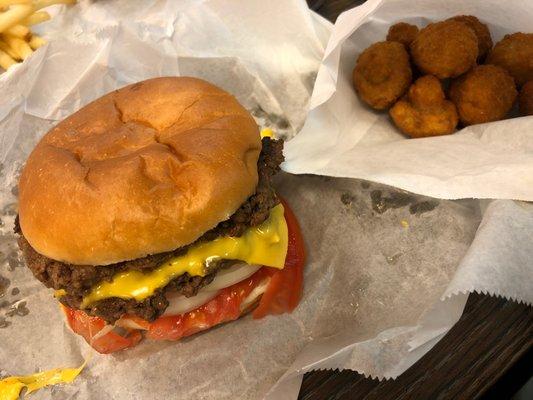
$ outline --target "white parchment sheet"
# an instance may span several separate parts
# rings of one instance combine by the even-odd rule
[[[135,348],[109,357],[95,354],[84,372],[73,384],[46,389],[32,396],[37,399],[100,398],[129,399],[163,398],[228,399],[296,399],[303,373],[316,368],[348,368],[379,377],[395,377],[426,353],[459,319],[469,291],[480,290],[533,303],[532,257],[533,205],[504,199],[482,203],[476,200],[439,200],[360,180],[282,173],[277,179],[278,192],[288,200],[302,225],[308,256],[303,300],[293,314],[253,321],[250,316],[176,343],[145,342]],[[23,265],[12,230],[16,210],[17,178],[24,161],[39,138],[59,120],[100,95],[131,82],[162,75],[195,75],[209,80],[234,93],[262,125],[270,126],[286,138],[297,137],[287,144],[288,169],[337,176],[329,171],[321,171],[323,157],[337,158],[333,135],[344,136],[343,131],[330,129],[329,119],[316,113],[318,85],[311,101],[311,113],[302,132],[317,70],[321,76],[328,59],[325,50],[331,26],[306,8],[305,1],[121,1],[84,2],[66,11],[59,9],[56,17],[41,28],[51,43],[18,67],[0,76],[0,252],[0,375],[21,374],[54,367],[78,365],[90,352],[89,347],[66,327],[51,290],[45,289]],[[419,13],[436,19],[451,2],[439,2],[441,10],[421,7]],[[324,124],[322,142],[309,133],[309,121]],[[393,9],[389,9],[376,30],[395,20]],[[352,175],[357,176],[360,166],[354,157]],[[397,137],[395,143],[409,142]]]

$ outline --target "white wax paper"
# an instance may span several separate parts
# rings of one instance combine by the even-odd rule
[[[362,6],[343,13],[337,20],[325,53],[312,96],[308,118],[299,136],[287,144],[285,170],[292,173],[307,173],[372,180],[429,196],[449,199],[466,198],[481,198],[533,200],[533,116],[471,126],[452,135],[419,139],[408,139],[395,128],[387,113],[378,113],[363,104],[356,96],[352,82],[352,73],[358,54],[374,42],[385,40],[388,28],[396,22],[403,21],[422,27],[429,23],[460,14],[475,15],[488,25],[495,43],[505,34],[519,31],[532,32],[533,2],[526,0],[474,0],[466,2],[462,0],[369,0]]]
[[[186,398],[217,399],[296,398],[304,372],[318,368],[348,368],[379,377],[396,377],[430,349],[460,317],[468,291],[478,289],[532,302],[531,266],[523,262],[533,256],[530,244],[533,226],[531,205],[503,200],[481,207],[476,200],[445,201],[408,194],[382,185],[356,180],[282,174],[277,181],[278,190],[290,202],[302,225],[309,259],[305,271],[305,288],[302,302],[293,314],[253,321],[250,316],[176,343],[145,342],[132,350],[109,356],[94,355],[84,373],[72,384],[43,390],[32,397],[60,399],[77,398],[102,399]],[[308,12],[303,1],[189,1],[121,1],[83,2],[40,28],[52,42],[21,65],[0,76],[0,213],[0,375],[29,373],[39,369],[78,365],[89,352],[89,347],[66,327],[51,291],[43,287],[23,265],[11,230],[16,212],[16,180],[22,164],[38,139],[57,121],[105,92],[138,80],[161,75],[191,75],[203,77],[231,91],[252,112],[260,124],[270,126],[287,138],[295,135],[303,124],[315,74],[319,68],[330,26],[320,18]],[[302,141],[302,155],[314,146]],[[312,163],[302,161],[301,173]],[[509,265],[510,274],[501,268]]]

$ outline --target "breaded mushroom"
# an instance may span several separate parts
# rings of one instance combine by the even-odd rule
[[[445,135],[453,133],[458,123],[458,117],[456,109],[453,103],[445,99],[445,95],[440,82],[435,76],[427,75],[416,80],[414,84],[410,87],[407,95],[396,103],[390,110],[390,114],[394,123],[403,133],[413,138],[417,138],[435,136]]]
[[[520,113],[525,116],[533,115],[533,80],[529,81],[522,86],[519,97],[519,105]]]
[[[452,82],[450,89],[450,98],[456,106],[462,123],[468,125],[489,122],[504,119],[512,107],[517,97],[517,92],[513,78],[503,68],[493,65],[481,65],[473,69],[463,76]]]
[[[403,22],[400,22],[395,24],[390,27],[386,39],[388,41],[394,41],[402,43],[408,49],[410,45],[414,39],[418,32],[418,27],[414,25]]]
[[[473,30],[478,40],[478,60],[483,60],[488,53],[492,49],[493,43],[490,32],[487,26],[480,21],[477,17],[469,15],[459,15],[451,18],[449,20],[460,22],[465,24]]]
[[[478,42],[477,37],[473,30],[462,22],[448,20],[431,24],[420,30],[411,44],[411,55],[416,66],[424,73],[434,75],[441,79],[459,76],[475,66],[478,55]]]
[[[508,71],[515,80],[515,82],[519,87],[528,81],[533,80],[533,33],[523,33],[519,32],[505,36],[501,41],[497,43],[489,54],[486,61],[489,64],[499,65]]]
[[[397,42],[382,41],[374,44],[363,51],[359,57],[353,72],[353,81],[355,89],[360,98],[371,107],[378,110],[388,109],[406,91],[410,84],[412,79],[412,73],[409,61],[409,56],[403,45]]]

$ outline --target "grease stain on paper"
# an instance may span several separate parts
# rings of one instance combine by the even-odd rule
[[[395,209],[409,206],[409,210],[410,214],[418,216],[424,213],[434,210],[439,204],[439,202],[435,200],[429,200],[417,201],[413,195],[405,192],[398,191],[394,191],[385,196],[382,190],[374,190],[370,193],[372,208],[376,213],[381,214],[385,213],[388,209]]]
[[[439,205],[438,201],[433,201],[429,200],[431,201],[424,201],[416,203],[410,205],[409,210],[410,213],[414,215],[419,215],[433,210]]]
[[[10,280],[0,275],[0,298],[4,297],[7,293],[7,289],[8,289],[11,282],[10,281]]]
[[[371,199],[372,203],[372,209],[379,214],[383,214],[385,212],[390,209],[394,209],[404,207],[411,204],[415,201],[415,198],[410,194],[397,191],[395,192],[391,192],[388,196],[384,196],[382,190],[373,190],[370,194]]]
[[[356,199],[356,196],[348,192],[345,192],[341,194],[340,198],[342,203],[347,206],[351,205]]]
[[[11,324],[11,322],[7,320],[3,317],[0,317],[0,329],[3,329],[9,327]]]
[[[26,301],[21,301],[21,302],[13,304],[10,309],[6,312],[5,316],[9,317],[18,316],[23,317],[29,314],[30,311],[27,307],[27,305]]]
[[[8,256],[7,258],[8,268],[9,271],[13,271],[17,268],[21,268],[24,265],[20,258],[18,253],[16,252],[18,251],[12,251]]]
[[[3,209],[2,212],[3,215],[11,216],[15,216],[17,213],[18,207],[16,202],[15,202],[7,204]]]

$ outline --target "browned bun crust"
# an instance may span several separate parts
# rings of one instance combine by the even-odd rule
[[[63,121],[43,137],[29,157],[19,183],[19,213],[21,230],[28,241],[39,253],[53,259],[74,264],[104,265],[172,250],[190,243],[231,215],[255,190],[257,183],[257,163],[261,145],[258,129],[252,117],[230,94],[202,80],[191,78],[166,77],[139,82],[108,94],[84,107]]]

